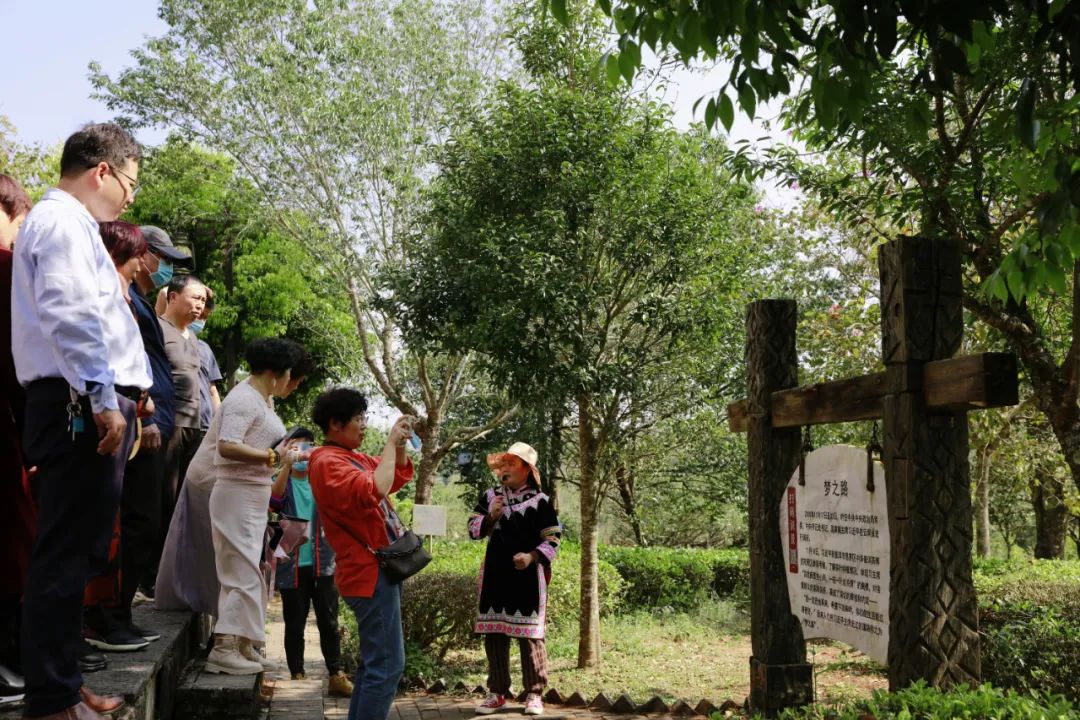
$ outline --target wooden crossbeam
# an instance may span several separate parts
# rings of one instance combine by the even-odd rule
[[[1014,405],[1018,402],[1017,367],[1015,355],[1009,353],[985,353],[926,363],[922,380],[924,399],[928,410],[975,410]],[[773,428],[879,419],[883,413],[883,398],[889,391],[887,373],[882,372],[863,376],[775,392],[771,395]],[[746,399],[728,405],[729,427],[734,433],[747,431]]]

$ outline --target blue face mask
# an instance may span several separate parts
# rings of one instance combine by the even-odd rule
[[[159,266],[157,270],[151,274],[151,279],[156,287],[161,287],[169,283],[173,276],[173,267],[171,263],[163,259],[159,259]]]
[[[293,471],[302,473],[306,473],[308,469],[308,461],[297,461],[292,466]]]
[[[193,322],[188,326],[190,330],[196,334],[200,333],[205,327],[205,321],[201,319]]]

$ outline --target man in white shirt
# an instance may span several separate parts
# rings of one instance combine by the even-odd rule
[[[81,642],[83,593],[87,581],[106,566],[113,522],[119,506],[123,469],[134,440],[137,402],[151,384],[150,369],[136,321],[125,303],[116,269],[101,240],[97,222],[116,220],[134,200],[141,148],[127,132],[112,123],[84,127],[66,140],[61,159],[61,179],[28,214],[16,241],[12,289],[13,353],[18,379],[27,389],[24,443],[28,464],[39,467],[34,486],[39,509],[39,528],[30,559],[24,600],[23,657],[26,686],[26,717],[96,719],[119,706],[123,699],[98,697],[84,688],[76,659]]]

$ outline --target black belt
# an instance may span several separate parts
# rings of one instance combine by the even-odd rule
[[[114,388],[116,393],[125,397],[134,402],[139,402],[143,397],[145,391],[135,386],[126,386],[116,385]]]
[[[54,391],[70,392],[70,386],[65,379],[53,377],[47,378],[40,378],[30,383],[27,388],[38,387]],[[117,394],[137,403],[143,398],[146,392],[135,386],[114,385],[114,389]]]

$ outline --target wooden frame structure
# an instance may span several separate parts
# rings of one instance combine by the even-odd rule
[[[728,406],[731,430],[748,432],[748,483],[750,515],[752,643],[750,709],[772,716],[784,708],[813,702],[812,669],[806,662],[805,642],[798,619],[791,613],[786,584],[786,566],[778,527],[780,497],[800,461],[800,428],[804,425],[882,419],[891,544],[889,682],[894,690],[921,679],[940,687],[980,681],[980,664],[975,597],[971,574],[972,521],[968,459],[967,411],[1017,404],[1017,362],[1012,354],[992,353],[956,358],[963,335],[960,249],[951,241],[904,237],[881,246],[880,258],[883,373],[797,388],[796,303],[790,300],[763,300],[748,305],[746,350],[747,398]]]

